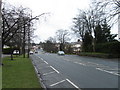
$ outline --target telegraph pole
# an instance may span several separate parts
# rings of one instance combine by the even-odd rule
[[[0,66],[2,63],[2,17],[1,10],[2,0],[0,0]]]

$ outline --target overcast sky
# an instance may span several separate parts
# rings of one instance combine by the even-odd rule
[[[48,17],[46,21],[42,20],[40,21],[42,22],[38,22],[36,26],[37,26],[36,30],[35,31],[35,35],[37,35],[37,37],[33,40],[37,43],[41,42],[39,41],[43,41],[45,40],[49,37],[51,36],[55,36],[56,29],[57,30],[62,29],[66,29],[70,30],[70,29],[72,25],[72,18],[76,16],[77,13],[78,15],[78,9],[85,9],[89,8],[89,5],[91,0],[4,0],[5,2],[9,2],[10,4],[17,5],[17,6],[21,5],[25,7],[29,7],[32,11],[33,12],[33,16],[34,16],[38,15],[42,13],[48,12],[52,13]],[[116,30],[115,33],[117,32]]]

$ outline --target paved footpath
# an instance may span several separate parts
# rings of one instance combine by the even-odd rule
[[[48,90],[54,90],[52,89],[56,90],[54,89],[64,90],[68,89],[69,90],[82,90],[78,87],[72,82],[68,79],[63,76],[63,75],[58,72],[60,71],[57,71],[54,67],[50,65],[40,57],[36,57],[35,55],[31,55],[30,57],[34,66],[35,69],[37,73],[43,88],[47,89]]]

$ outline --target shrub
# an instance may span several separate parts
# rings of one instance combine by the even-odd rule
[[[2,52],[4,53],[2,54],[11,54],[11,48],[4,48]],[[12,49],[12,51],[13,51],[13,50]]]
[[[99,44],[97,44],[95,48],[96,52],[106,53],[113,54],[119,54],[120,52],[120,42],[116,41],[114,42],[110,42]]]
[[[2,52],[4,54],[11,54],[11,48],[4,48]],[[19,50],[20,51],[18,48],[14,47],[13,49],[12,47],[12,52],[15,50]]]

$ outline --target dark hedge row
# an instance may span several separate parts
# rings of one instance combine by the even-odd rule
[[[114,42],[110,42],[101,44],[97,44],[95,48],[96,52],[106,53],[111,54],[120,54],[120,42],[116,41]]]
[[[11,54],[11,52],[13,52],[15,50],[20,50],[17,48],[13,48],[11,51],[11,48],[4,48],[2,52],[4,54]]]

